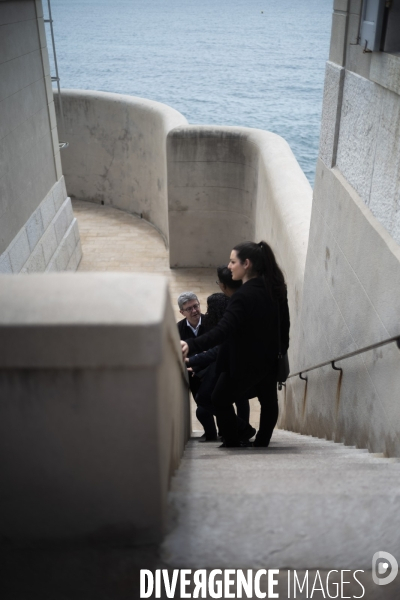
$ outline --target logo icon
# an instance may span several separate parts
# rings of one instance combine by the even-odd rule
[[[372,560],[372,577],[375,584],[380,585],[386,585],[392,582],[396,577],[398,573],[398,563],[394,556],[387,552],[379,551],[374,554]]]

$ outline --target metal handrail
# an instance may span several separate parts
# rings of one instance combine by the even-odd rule
[[[65,124],[64,117],[61,94],[60,83],[60,79],[58,69],[56,50],[53,26],[53,20],[52,16],[50,0],[47,0],[48,7],[48,11],[49,19],[44,19],[44,23],[49,23],[50,25],[51,38],[52,42],[53,54],[54,63],[56,74],[55,76],[51,76],[51,82],[57,82],[58,98],[63,133],[66,134]],[[59,149],[68,147],[68,143],[65,142]]]
[[[343,360],[363,353],[376,348],[381,347],[390,343],[397,342],[398,349],[400,349],[400,336],[395,336],[376,343],[362,348],[352,352],[339,356],[334,359],[323,362],[308,368],[289,375],[288,379],[298,376],[304,380],[308,378],[303,377],[303,374],[322,367],[324,366],[331,365],[333,369],[338,370],[342,370],[336,367],[335,363]]]

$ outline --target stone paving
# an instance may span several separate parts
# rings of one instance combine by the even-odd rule
[[[215,282],[216,276],[215,269],[196,268],[192,269],[170,269],[167,250],[164,240],[156,229],[144,220],[112,207],[74,200],[73,205],[74,213],[78,221],[83,253],[83,257],[78,269],[80,271],[120,271],[156,273],[164,275],[169,278],[172,302],[177,320],[182,318],[179,312],[177,304],[177,297],[181,292],[190,290],[197,293],[204,313],[206,308],[206,297],[212,293],[220,291]]]
[[[206,310],[206,299],[210,294],[221,291],[216,283],[217,278],[215,269],[198,268],[182,269],[169,269],[168,250],[162,237],[154,227],[144,220],[112,207],[86,202],[74,200],[72,204],[79,228],[83,255],[78,271],[121,271],[155,273],[169,277],[171,299],[177,321],[182,318],[177,305],[177,298],[181,292],[190,290],[197,294],[204,313]],[[259,416],[259,404],[257,399],[251,399],[251,424],[258,428]],[[203,429],[195,417],[195,405],[192,400],[192,426],[195,431]]]

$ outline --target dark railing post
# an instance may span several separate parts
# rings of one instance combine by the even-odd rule
[[[305,381],[304,391],[303,398],[303,405],[302,409],[303,417],[303,419],[306,411],[307,392],[308,386],[308,377],[302,375],[302,372],[299,373],[299,378],[304,381]]]
[[[339,371],[340,371],[340,373],[337,386],[336,395],[336,414],[338,414],[340,402],[340,398],[341,386],[343,374],[343,369],[335,365],[335,360],[331,362],[332,369]]]

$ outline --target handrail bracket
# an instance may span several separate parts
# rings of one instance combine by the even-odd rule
[[[332,361],[331,363],[332,369],[343,372],[343,369],[340,367],[335,366],[335,362],[337,361]]]

